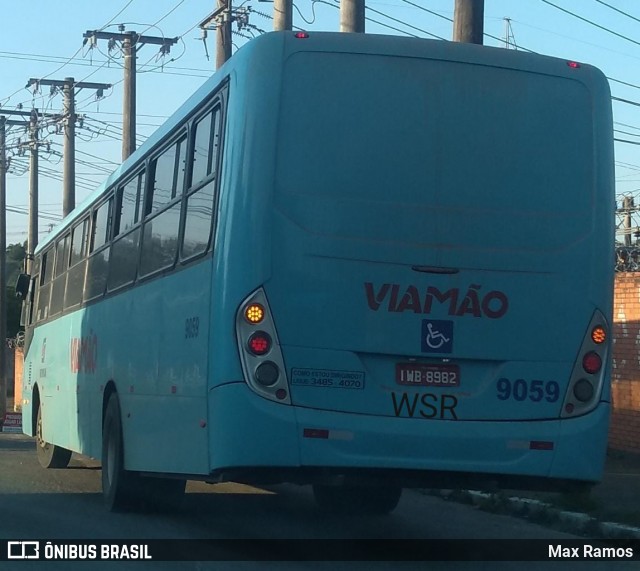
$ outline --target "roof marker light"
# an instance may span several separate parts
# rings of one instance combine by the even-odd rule
[[[305,39],[309,38],[309,34],[305,32],[298,32],[294,34],[294,37],[298,39]]]
[[[579,63],[574,61],[567,61],[567,65],[573,69],[576,69],[581,67]]]

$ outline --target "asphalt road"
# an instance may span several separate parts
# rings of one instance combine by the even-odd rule
[[[413,491],[405,491],[396,512],[386,517],[349,517],[328,515],[316,509],[309,487],[280,486],[261,489],[235,484],[211,485],[190,481],[182,508],[172,513],[108,513],[103,505],[100,488],[100,465],[93,460],[74,455],[69,468],[64,470],[44,470],[38,464],[33,440],[22,435],[0,434],[0,539],[86,539],[223,539],[228,538],[297,539],[303,541],[318,539],[548,539],[558,543],[576,537],[546,529],[523,520],[479,511],[469,506],[452,503]],[[561,569],[571,571],[584,568],[584,562],[403,562],[180,562],[32,562],[12,561],[0,563],[0,570],[27,569],[119,569],[197,570],[222,569],[440,569],[482,570]],[[639,569],[639,562],[589,562],[589,570],[622,569]]]

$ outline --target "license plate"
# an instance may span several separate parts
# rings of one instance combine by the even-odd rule
[[[460,370],[458,365],[448,364],[401,363],[396,364],[396,383],[405,386],[430,386],[453,387],[460,386]]]

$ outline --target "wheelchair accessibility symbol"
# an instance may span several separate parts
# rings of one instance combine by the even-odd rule
[[[453,349],[453,321],[435,320],[423,320],[422,325],[422,331],[421,348],[422,352],[433,353],[451,353]]]

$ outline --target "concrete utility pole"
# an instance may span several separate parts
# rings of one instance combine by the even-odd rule
[[[63,171],[63,217],[67,216],[75,207],[75,124],[77,117],[75,113],[75,101],[76,89],[93,89],[97,91],[97,98],[102,97],[104,91],[112,86],[108,84],[87,82],[75,82],[73,77],[68,77],[63,80],[54,80],[30,78],[27,84],[27,88],[33,85],[38,86],[50,86],[62,88],[64,100],[63,106],[64,128]]]
[[[30,112],[24,111],[0,109],[0,115],[17,115],[29,120],[29,123],[21,122],[5,121],[5,125],[9,124],[13,125],[28,126],[30,137],[30,141],[24,146],[28,146],[30,151],[30,168],[29,179],[30,183],[29,192],[29,220],[26,273],[31,273],[31,267],[33,256],[38,240],[38,148],[40,144],[38,140],[38,120],[41,118],[47,118],[60,119],[59,115],[44,114],[40,115],[36,109],[32,109]]]
[[[483,44],[484,0],[455,0],[453,36],[453,41],[465,43]]]
[[[111,42],[121,41],[124,59],[124,86],[123,109],[123,128],[122,157],[123,161],[132,154],[136,146],[136,59],[138,49],[146,44],[160,45],[160,55],[169,54],[171,46],[178,42],[178,38],[170,38],[154,37],[138,34],[134,31],[126,32],[122,28],[121,33],[111,33],[94,30],[85,32],[82,36],[94,46],[100,38]]]
[[[7,410],[7,369],[6,348],[7,326],[6,273],[6,172],[7,168],[6,159],[6,116],[0,116],[0,425],[4,421],[4,417]]]
[[[217,0],[217,7],[221,12],[216,32],[216,69],[219,69],[225,62],[231,58],[232,52],[232,19],[231,15],[232,7],[231,0]]]
[[[136,60],[137,54],[136,41],[133,33],[128,33],[123,40],[124,72],[124,83],[125,87],[123,97],[123,122],[122,145],[122,159],[123,161],[134,152],[136,145],[137,89],[137,67]]]
[[[365,33],[365,0],[341,0],[340,11],[340,32]]]
[[[274,30],[277,31],[292,30],[293,14],[293,0],[274,0]]]
[[[38,242],[38,213],[39,211],[38,200],[38,119],[37,110],[33,109],[31,113],[29,131],[30,129],[30,161],[29,184],[29,219],[28,236],[27,259],[27,274],[31,275],[34,256],[34,252]]]
[[[217,8],[197,25],[203,32],[205,39],[207,30],[216,29],[216,70],[220,68],[232,55],[232,23],[236,19],[233,12],[231,0],[217,0]]]

